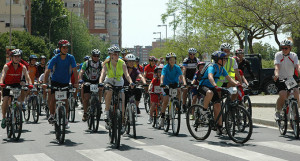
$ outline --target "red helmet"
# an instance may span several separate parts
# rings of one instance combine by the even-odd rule
[[[242,49],[237,49],[235,52],[236,56],[238,54],[244,54],[244,50]]]
[[[58,48],[61,48],[63,46],[70,46],[70,44],[68,40],[60,40],[58,43]]]

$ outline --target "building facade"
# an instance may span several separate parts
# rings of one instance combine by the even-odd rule
[[[10,21],[10,0],[0,0],[0,33],[9,32],[11,26],[12,31],[16,30],[19,31],[27,31],[31,34],[31,1],[29,0],[11,0],[11,24]]]
[[[63,0],[65,3],[65,7],[70,11],[79,16],[82,16],[87,19],[87,26],[91,34],[93,34],[105,41],[110,41],[112,45],[117,45],[121,47],[122,45],[121,38],[122,40],[122,21],[121,17],[122,13],[121,8],[121,0]]]
[[[136,45],[136,46],[133,47],[135,48],[130,48],[128,49],[132,51],[132,54],[136,55],[135,56],[140,58],[140,60],[139,64],[141,64],[145,62],[149,62],[149,54],[152,49],[152,46],[147,46],[143,47],[143,46]]]

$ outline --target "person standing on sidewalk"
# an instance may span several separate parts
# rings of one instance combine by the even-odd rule
[[[294,74],[296,69],[299,73],[300,72],[300,68],[297,54],[293,52],[291,52],[292,46],[293,44],[291,40],[285,39],[280,44],[281,51],[277,52],[275,55],[274,66],[275,64],[274,79],[275,82],[279,92],[279,98],[277,99],[276,106],[275,120],[279,120],[280,118],[280,112],[284,103],[285,99],[287,99],[288,95],[288,94],[285,83],[284,82],[280,82],[280,80],[283,80],[296,77]],[[297,100],[299,105],[299,90],[297,85],[294,89],[294,96]]]

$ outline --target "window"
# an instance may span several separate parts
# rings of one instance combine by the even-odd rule
[[[10,23],[6,23],[5,26],[6,27],[10,27]]]
[[[67,3],[65,3],[65,7],[67,7]]]

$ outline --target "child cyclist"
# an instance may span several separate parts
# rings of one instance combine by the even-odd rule
[[[158,65],[154,70],[154,74],[157,76],[153,78],[149,86],[149,90],[151,101],[150,113],[149,115],[148,122],[146,123],[151,124],[153,120],[153,112],[155,108],[155,106],[158,102],[159,99],[157,94],[161,94],[162,92],[162,90],[160,86],[160,79],[162,70],[164,66],[162,65]]]
[[[200,75],[202,70],[206,63],[204,62],[199,62],[197,65],[197,70],[195,74],[191,83],[191,84],[196,85],[200,84],[199,83],[200,78],[201,80]],[[192,91],[192,102],[191,106],[192,105],[196,104],[197,99],[199,95],[198,90],[197,92],[197,88],[193,88],[191,89]]]

